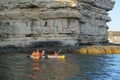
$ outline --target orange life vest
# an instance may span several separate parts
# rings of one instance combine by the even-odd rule
[[[36,57],[40,57],[40,52],[38,50],[37,52],[33,52],[32,55],[32,56]]]

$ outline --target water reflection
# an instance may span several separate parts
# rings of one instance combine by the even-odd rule
[[[42,59],[38,61],[34,60],[33,59],[32,66],[31,70],[32,69],[30,76],[33,80],[68,80],[66,79],[70,76],[73,77],[71,76],[75,77],[75,75],[78,71],[78,67],[77,66],[66,63],[65,59]],[[72,71],[74,72],[71,72]]]
[[[28,75],[34,80],[40,79],[39,73],[40,71],[40,66],[39,61],[41,60],[37,59],[34,59],[34,61],[32,65],[32,70],[33,70],[32,74]]]

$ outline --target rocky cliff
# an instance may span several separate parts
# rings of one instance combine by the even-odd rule
[[[42,46],[44,43],[46,47],[49,43],[51,45],[55,44],[60,45],[76,45],[92,43],[103,43],[108,41],[108,36],[107,31],[108,27],[106,24],[110,19],[107,12],[112,9],[114,5],[114,1],[112,0],[0,0],[0,46],[7,46],[11,45],[20,46],[28,46],[35,45]]]
[[[109,31],[109,35],[108,39],[110,43],[119,44],[120,44],[120,31]]]

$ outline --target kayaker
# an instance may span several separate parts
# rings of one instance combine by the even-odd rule
[[[41,55],[44,56],[45,55],[45,51],[42,51]]]
[[[59,52],[60,54],[61,48],[57,53],[55,50],[54,56],[58,56]]]
[[[55,51],[54,56],[58,56],[58,52],[57,54]]]
[[[38,48],[37,50],[33,51],[32,56],[36,57],[40,57],[41,54],[40,53]]]
[[[45,58],[48,58],[47,54],[45,54],[45,51],[42,51],[41,56],[45,56]]]

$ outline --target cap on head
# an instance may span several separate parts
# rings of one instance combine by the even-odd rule
[[[44,52],[46,51],[41,51]]]

